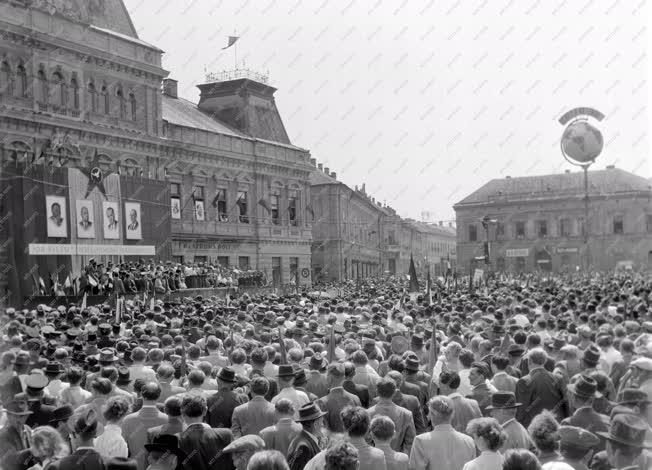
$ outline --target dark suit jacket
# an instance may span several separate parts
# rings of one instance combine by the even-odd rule
[[[399,390],[404,394],[411,395],[417,397],[421,406],[423,406],[424,402],[422,398],[422,392],[420,387],[416,384],[404,381]]]
[[[208,411],[205,417],[205,422],[209,424],[212,428],[231,428],[233,411],[239,405],[246,403],[246,397],[239,395],[232,391],[224,392],[219,391],[208,397],[207,401]]]
[[[545,409],[551,410],[560,421],[568,416],[566,394],[562,378],[542,368],[537,368],[522,378],[517,381],[515,394],[516,396],[516,401],[522,404],[517,411],[516,418],[525,427],[529,426],[531,419]]]
[[[418,379],[416,373],[405,377],[404,385],[407,384],[411,384],[415,385],[419,387],[420,393],[418,397],[423,406],[427,403],[429,399],[429,395],[428,384]]]
[[[396,391],[392,399],[395,404],[408,410],[412,413],[412,415],[417,436],[427,431],[428,423],[424,417],[423,411],[420,405],[417,397],[401,393],[400,391]],[[373,401],[373,405],[375,405],[379,402],[379,398],[377,396]]]
[[[328,429],[332,432],[340,433],[344,431],[344,427],[339,413],[347,406],[361,406],[359,398],[355,395],[346,391],[342,388],[336,388],[329,391],[328,395],[317,400],[316,402],[320,409],[327,413],[324,417],[324,421]]]
[[[31,450],[32,449],[25,449],[13,455],[6,459],[0,459],[3,463],[3,470],[26,470],[39,462],[35,458]]]
[[[6,425],[4,428],[0,429],[0,465],[4,462],[15,465],[17,461],[16,459],[18,453],[26,449],[22,442],[21,437],[18,430],[13,426]],[[7,468],[11,468],[8,465]]]
[[[147,431],[147,442],[152,443],[155,438],[161,435],[167,434],[174,435],[182,432],[183,428],[183,423],[180,419],[178,422],[166,423],[162,425],[150,428]]]
[[[49,423],[52,418],[53,413],[56,407],[52,405],[42,403],[41,401],[29,401],[29,408],[33,413],[27,418],[26,425],[32,428],[45,425],[49,425]]]
[[[104,470],[106,467],[106,463],[100,454],[93,449],[85,448],[78,449],[73,453],[61,459],[58,463],[58,470]]]
[[[528,362],[525,355],[523,356],[518,366],[521,373],[521,377],[525,377],[529,373],[529,369]],[[549,357],[544,365],[545,370],[550,371],[548,372],[553,372],[555,367],[555,361]]]
[[[221,428],[217,429],[210,428],[201,424],[194,424],[187,427],[184,431],[179,434],[179,446],[185,452],[188,457],[185,462],[185,468],[195,470],[233,470],[234,466],[230,454],[223,454],[222,450],[234,440],[230,429]]]
[[[348,392],[358,396],[361,403],[362,407],[367,408],[369,407],[370,403],[369,404],[370,398],[369,391],[367,386],[361,384],[357,384],[351,380],[346,380],[343,384],[343,388]]]
[[[609,432],[610,420],[608,416],[598,413],[593,408],[587,407],[577,409],[572,416],[563,420],[562,424],[574,426],[581,428],[596,434],[599,432]],[[600,442],[596,447],[595,453],[604,450],[605,450],[606,441],[602,438]]]

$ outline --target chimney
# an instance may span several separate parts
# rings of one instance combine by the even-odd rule
[[[611,164],[613,165],[608,165],[607,164],[606,169],[611,170],[615,169],[615,165]]]
[[[507,175],[509,176],[504,177],[507,179],[511,179],[511,176]]]
[[[316,167],[317,163],[316,159],[311,157],[310,162],[313,167]]]
[[[375,204],[375,198],[373,197],[371,199],[373,204],[374,202]]]
[[[358,189],[358,187],[356,184],[355,186],[355,190],[357,193]]]
[[[366,183],[363,183],[362,185],[361,192],[364,194],[366,194]]]
[[[336,180],[337,176],[336,172],[331,172],[330,175],[334,180],[335,178]]]
[[[570,174],[571,173],[569,169],[566,169],[565,172],[565,174]]]
[[[320,171],[323,171],[323,167],[322,163],[319,163],[317,166]]]
[[[163,94],[172,98],[178,98],[178,81],[170,78],[164,78],[163,81]]]
[[[324,167],[324,171],[326,175],[329,175],[330,174],[329,167]]]
[[[211,82],[198,85],[200,96],[198,108],[226,124],[246,134],[251,137],[273,141],[285,144],[291,144],[275,102],[274,94],[277,89],[247,76],[231,79],[227,78],[222,80],[218,78]]]

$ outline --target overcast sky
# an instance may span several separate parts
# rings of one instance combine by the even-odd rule
[[[564,128],[555,120],[564,112],[578,106],[592,106],[607,115],[601,125],[606,147],[594,167],[599,169],[611,164],[647,177],[652,176],[652,162],[649,156],[646,22],[649,15],[644,0],[130,0],[124,0],[141,38],[164,49],[163,65],[178,82],[180,95],[196,102],[199,94],[196,85],[204,81],[204,70],[217,71],[234,68],[233,50],[222,51],[230,34],[242,35],[236,52],[239,65],[270,73],[270,84],[277,88],[276,101],[292,143],[306,148],[350,186],[366,183],[367,192],[395,208],[402,215],[420,219],[422,210],[432,212],[432,220],[453,219],[452,205],[492,178],[559,172],[571,167],[561,156],[558,140]]]

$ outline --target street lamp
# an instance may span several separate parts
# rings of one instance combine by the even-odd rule
[[[588,272],[591,263],[589,247],[589,196],[588,169],[602,151],[604,144],[603,136],[599,130],[587,121],[590,117],[599,122],[605,118],[601,112],[591,108],[575,108],[564,114],[559,120],[562,125],[566,125],[560,142],[562,154],[567,161],[573,165],[581,167],[584,173],[584,225],[583,229],[584,261],[585,268]]]

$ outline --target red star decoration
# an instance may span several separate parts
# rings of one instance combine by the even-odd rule
[[[84,197],[86,199],[92,190],[97,187],[107,200],[106,190],[104,184],[104,179],[108,176],[113,173],[113,170],[102,170],[98,156],[97,149],[93,159],[88,167],[76,167],[88,177],[88,187]]]

